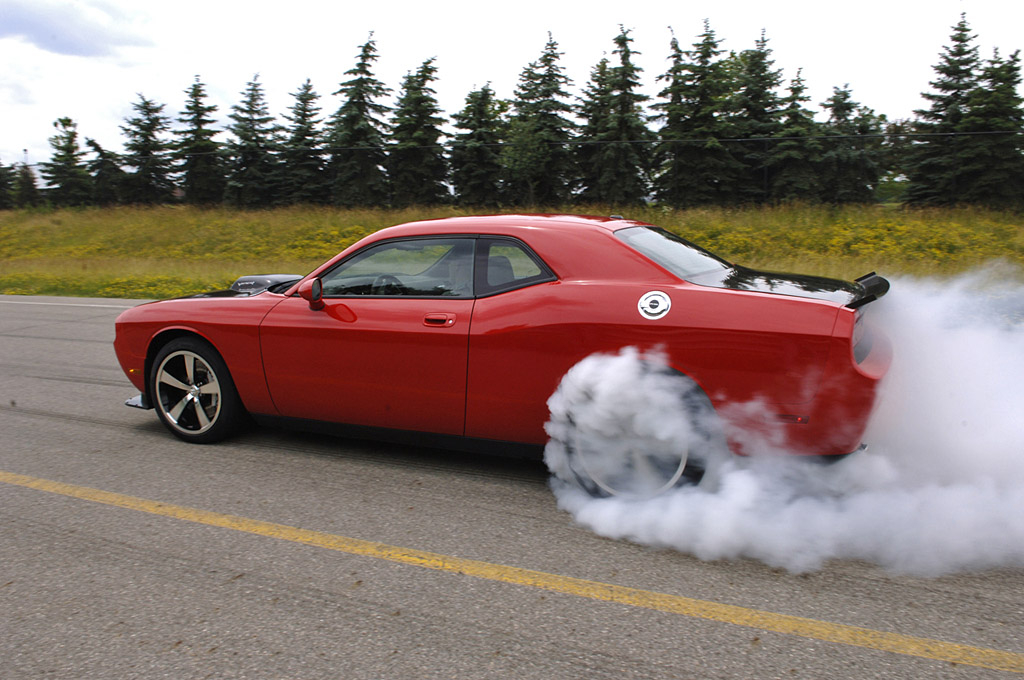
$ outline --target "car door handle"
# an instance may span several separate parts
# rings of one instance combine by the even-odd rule
[[[425,315],[423,323],[425,326],[438,327],[448,327],[454,325],[457,317],[453,314],[443,313],[432,313]]]

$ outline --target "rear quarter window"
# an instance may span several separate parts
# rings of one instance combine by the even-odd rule
[[[553,273],[541,259],[522,242],[511,239],[483,237],[477,243],[476,290],[478,296],[486,296],[557,279]]]

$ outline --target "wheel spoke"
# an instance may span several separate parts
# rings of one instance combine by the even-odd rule
[[[160,382],[180,390],[188,392],[190,386],[184,383],[166,371],[160,373],[159,378]]]
[[[195,365],[196,357],[190,353],[183,356],[186,373],[186,378],[188,385],[195,385]]]
[[[194,408],[200,424],[200,429],[208,428],[211,422],[208,417],[202,404],[199,400],[194,400]]]
[[[221,393],[220,387],[218,383],[213,381],[207,383],[200,386],[200,393],[203,395],[213,395],[219,397]]]
[[[639,490],[647,490],[657,488],[664,484],[665,480],[659,478],[659,471],[657,466],[653,462],[650,454],[633,449],[631,455],[635,476],[634,485]]]
[[[167,414],[176,424],[189,401],[189,396],[187,394],[171,408],[167,412]]]

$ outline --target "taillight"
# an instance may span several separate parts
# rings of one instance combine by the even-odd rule
[[[852,339],[854,361],[858,364],[862,363],[870,353],[873,345],[873,341],[872,334],[864,322],[862,310],[857,310]]]

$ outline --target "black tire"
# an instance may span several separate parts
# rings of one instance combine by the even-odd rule
[[[565,393],[565,399],[553,398],[548,431],[550,439],[545,451],[545,460],[556,479],[596,497],[650,498],[679,486],[700,483],[708,460],[723,443],[720,428],[712,406],[704,392],[690,379],[664,366],[645,360],[639,366],[636,378],[640,384],[670,396],[659,404],[663,417],[679,421],[671,429],[673,436],[644,430],[637,409],[645,408],[644,404],[617,401],[615,393],[603,393],[597,375],[571,381],[571,371],[558,390]],[[594,420],[593,413],[603,414],[599,421]]]
[[[172,434],[187,442],[201,444],[219,441],[234,433],[243,421],[245,412],[227,367],[220,355],[208,342],[193,336],[174,339],[161,348],[153,362],[149,378],[149,395],[159,418]]]

